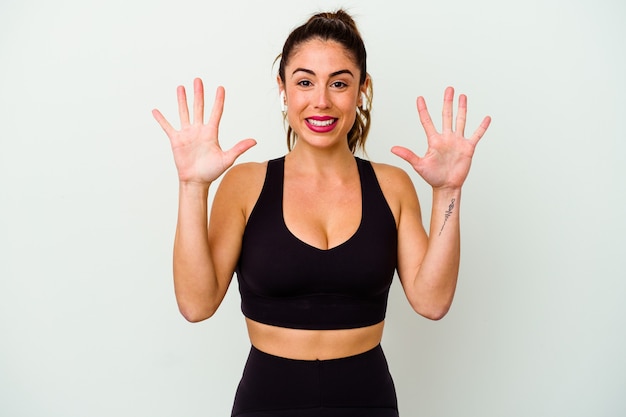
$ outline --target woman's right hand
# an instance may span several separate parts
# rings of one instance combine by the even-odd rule
[[[223,112],[225,92],[223,87],[218,87],[208,123],[204,124],[204,93],[203,84],[201,78],[195,78],[194,83],[193,122],[190,122],[189,112],[185,89],[182,85],[177,88],[178,107],[181,125],[180,130],[175,130],[158,109],[152,111],[153,116],[166,133],[170,141],[180,182],[189,184],[208,185],[222,175],[234,162],[240,155],[256,144],[254,139],[246,139],[239,142],[229,150],[223,151],[220,146],[218,139],[219,123]]]

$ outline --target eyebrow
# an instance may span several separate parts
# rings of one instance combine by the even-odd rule
[[[334,77],[343,74],[348,74],[354,78],[354,77],[353,73],[349,70],[348,69],[344,69],[342,70],[336,71],[330,74],[330,77]],[[309,69],[303,68],[296,68],[292,73],[292,77],[295,73],[300,72],[304,72],[316,76],[315,72]]]

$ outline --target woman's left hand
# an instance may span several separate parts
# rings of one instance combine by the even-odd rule
[[[453,108],[454,90],[451,86],[445,90],[444,96],[442,132],[437,132],[427,108],[424,98],[420,96],[417,100],[417,107],[421,123],[427,136],[428,148],[424,156],[420,157],[407,148],[394,146],[391,151],[411,164],[417,173],[430,185],[434,188],[442,189],[446,188],[453,189],[461,188],[469,172],[475,147],[486,131],[491,121],[489,116],[485,117],[480,125],[469,139],[465,139],[464,134],[467,109],[467,99],[466,95],[460,95],[456,120],[456,125],[453,129]]]

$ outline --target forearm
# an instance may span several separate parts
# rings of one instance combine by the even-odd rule
[[[220,302],[213,299],[219,294],[214,266],[210,254],[208,239],[208,186],[193,185],[181,183],[179,191],[179,202],[178,217],[174,247],[173,261],[174,283],[177,302],[180,310],[188,321],[198,321],[211,316]]]
[[[456,288],[460,259],[460,231],[459,212],[461,196],[461,189],[433,190],[433,202],[428,243],[424,258],[415,278],[414,284],[419,295],[419,308],[425,316],[435,319],[443,317],[450,308]]]

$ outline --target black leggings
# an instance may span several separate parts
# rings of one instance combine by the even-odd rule
[[[379,345],[373,349],[361,354],[344,358],[327,360],[294,360],[271,355],[252,347],[236,394],[232,413],[232,417],[398,417],[396,393],[382,348]]]

